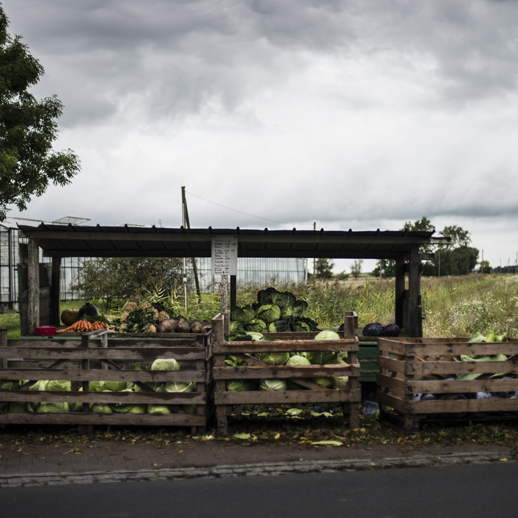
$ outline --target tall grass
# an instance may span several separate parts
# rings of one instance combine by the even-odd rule
[[[423,278],[421,292],[423,315],[423,333],[425,337],[469,337],[479,330],[483,335],[493,331],[499,334],[507,333],[508,337],[518,337],[518,275],[469,275],[457,277]],[[309,305],[307,316],[318,322],[321,327],[336,327],[342,323],[345,310],[358,312],[360,328],[371,322],[379,322],[385,325],[394,322],[395,296],[394,279],[373,279],[360,286],[350,286],[341,281],[319,282],[308,284],[281,283],[273,281],[267,285],[250,284],[238,286],[237,299],[238,306],[254,303],[257,299],[257,291],[272,285],[280,291],[290,290],[297,298],[306,300]],[[188,319],[211,320],[220,310],[219,295],[204,295],[201,305],[194,296],[190,298],[187,311],[182,308],[181,312]],[[7,328],[9,339],[20,337],[19,315],[15,313],[0,314],[0,328]],[[62,303],[62,310],[66,307],[79,307],[84,301]],[[104,313],[109,311],[102,301],[94,301]]]

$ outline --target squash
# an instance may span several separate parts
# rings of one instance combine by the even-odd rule
[[[73,325],[75,323],[79,320],[79,310],[77,309],[65,309],[61,314],[61,321],[67,326]]]
[[[79,314],[78,319],[80,319],[84,316],[90,316],[94,317],[99,315],[99,311],[97,307],[92,304],[88,302],[86,304],[82,306],[79,310]]]

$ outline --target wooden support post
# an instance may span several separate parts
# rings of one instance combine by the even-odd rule
[[[28,321],[28,335],[35,335],[36,331],[35,327],[39,325],[39,298],[40,293],[39,286],[39,247],[37,243],[34,239],[29,239],[28,254],[28,305],[27,309]]]
[[[237,276],[231,274],[230,279],[230,310],[231,312],[235,310],[237,306]]]
[[[409,269],[409,289],[408,312],[408,325],[407,323],[408,335],[411,337],[420,337],[420,325],[419,321],[420,317],[419,305],[420,285],[420,268],[419,245],[412,245]]]
[[[404,308],[405,286],[405,257],[400,255],[396,257],[396,266],[395,289],[395,324],[401,329],[405,327]]]
[[[224,435],[228,435],[227,409],[227,405],[217,405],[216,410],[217,429],[220,434]],[[223,315],[219,314],[212,322],[212,327],[215,338],[215,344],[218,345],[224,344],[224,320],[220,317]],[[224,355],[220,354],[214,356],[214,368],[224,367]],[[218,380],[215,384],[215,390],[218,394],[226,391],[226,384],[224,380]]]
[[[7,329],[0,329],[0,347],[7,347]],[[8,362],[7,358],[0,358],[0,368],[3,369],[7,369],[8,367]]]
[[[51,291],[51,297],[50,320],[51,324],[57,327],[61,322],[60,320],[61,308],[60,304],[61,300],[61,257],[53,257],[52,260]]]
[[[93,425],[78,425],[78,435],[93,435]],[[89,347],[89,339],[88,335],[83,335],[81,338],[81,347]],[[81,370],[89,370],[89,360],[84,358],[81,362]],[[90,411],[89,407],[90,403],[83,403],[82,410],[83,414],[88,414]],[[83,392],[89,392],[89,381],[82,381],[82,388]]]
[[[221,276],[221,281],[220,285],[221,289],[221,313],[226,313],[228,310],[228,278],[225,274]]]
[[[349,426],[351,430],[359,428],[360,424],[358,402],[352,402],[341,405],[344,413],[344,420],[347,411],[349,414]],[[357,314],[354,312],[350,312],[346,311],[344,318],[344,339],[352,339],[356,338],[357,318]],[[359,390],[359,380],[357,376],[351,376],[349,379],[349,390]],[[348,352],[348,358],[347,363],[352,365],[357,363],[357,351],[352,352]]]

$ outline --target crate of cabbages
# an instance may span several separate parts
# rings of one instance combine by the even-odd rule
[[[0,424],[77,425],[82,433],[91,433],[93,425],[154,426],[174,426],[191,427],[191,433],[203,433],[213,410],[210,400],[211,383],[206,368],[213,336],[211,332],[188,339],[176,340],[160,339],[121,339],[109,337],[106,329],[85,333],[79,338],[48,338],[8,340],[6,330],[0,330]]]
[[[392,422],[409,431],[417,431],[420,423],[431,421],[506,419],[518,418],[518,380],[515,374],[518,370],[518,341],[506,339],[493,333],[485,336],[478,333],[474,338],[427,338],[379,339],[378,346],[380,353],[378,357],[377,396],[380,407],[380,420]]]
[[[228,331],[228,314],[218,315],[212,322],[215,339],[212,350],[214,362],[212,376],[215,381],[214,401],[216,408],[218,431],[224,435],[228,433],[228,417],[234,405],[338,403],[343,411],[344,419],[349,418],[349,426],[353,429],[359,427],[358,405],[361,400],[361,392],[358,381],[360,369],[357,359],[359,343],[355,333],[357,318],[356,313],[348,312],[345,321],[345,338],[330,330],[312,333],[311,338],[306,332],[304,340],[289,337],[243,341],[226,342],[224,338]]]

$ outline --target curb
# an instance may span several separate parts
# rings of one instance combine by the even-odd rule
[[[502,453],[490,453],[481,454],[463,453],[447,455],[417,455],[409,458],[405,457],[384,458],[379,460],[351,459],[332,461],[293,462],[287,463],[283,462],[236,465],[224,465],[208,468],[188,468],[151,470],[147,469],[132,471],[93,471],[81,473],[72,472],[28,474],[0,475],[0,488],[28,487],[35,486],[104,483],[179,480],[202,478],[218,478],[248,476],[274,476],[299,473],[329,473],[343,471],[369,471],[373,470],[416,467],[449,466],[465,464],[485,464],[493,462],[517,462],[514,458],[507,459],[502,457]]]

